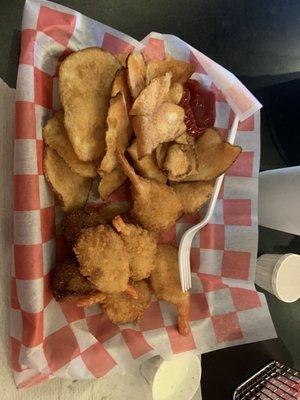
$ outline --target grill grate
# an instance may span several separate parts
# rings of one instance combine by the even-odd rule
[[[264,400],[291,400],[300,399],[300,374],[299,372],[276,361],[272,361],[254,375],[241,384],[234,392],[233,400],[257,400],[255,399]]]

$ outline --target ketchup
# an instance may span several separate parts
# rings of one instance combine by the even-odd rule
[[[197,139],[204,133],[207,128],[214,126],[215,118],[215,98],[213,93],[207,89],[197,81],[189,78],[184,87],[184,92],[179,105],[185,109],[185,117],[184,121],[187,127],[187,133]]]

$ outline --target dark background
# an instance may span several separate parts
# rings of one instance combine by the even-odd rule
[[[284,167],[299,164],[300,146],[299,140],[300,134],[298,121],[300,98],[300,0],[175,0],[124,1],[120,0],[65,0],[57,2],[122,31],[140,40],[151,31],[173,34],[180,37],[237,75],[260,100],[264,106],[262,110],[261,163],[261,170]],[[233,388],[250,373],[271,359],[276,359],[300,369],[300,301],[292,304],[285,304],[266,292],[267,299],[277,332],[280,339],[213,352],[203,356],[203,373],[202,386],[204,399],[214,400],[230,399]],[[0,77],[15,88],[18,59],[23,0],[0,0]],[[279,253],[295,252],[300,253],[300,238],[292,235],[260,227],[259,238],[259,254],[268,252]]]

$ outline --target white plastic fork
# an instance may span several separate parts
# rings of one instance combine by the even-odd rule
[[[191,280],[190,257],[190,251],[192,242],[195,234],[207,224],[212,216],[221,186],[224,178],[224,173],[216,179],[216,180],[213,192],[207,210],[206,214],[202,220],[202,221],[197,224],[186,231],[183,235],[180,242],[179,249],[178,259],[179,263],[179,268],[181,287],[183,292],[184,292],[190,289],[192,285]],[[227,141],[232,144],[233,144],[236,136],[239,120],[236,115],[231,127]]]

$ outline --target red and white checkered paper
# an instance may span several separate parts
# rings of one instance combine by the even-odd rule
[[[253,284],[257,251],[257,180],[259,157],[260,104],[233,75],[187,44],[174,36],[152,33],[141,42],[65,7],[45,1],[27,0],[23,14],[21,50],[17,83],[14,182],[14,262],[11,281],[11,329],[12,363],[17,388],[25,388],[55,376],[74,379],[97,378],[113,372],[126,370],[157,354],[165,358],[181,352],[203,353],[225,347],[275,337],[275,333],[264,296],[256,292]],[[57,227],[62,216],[43,175],[42,163],[43,151],[42,126],[53,111],[60,107],[57,88],[57,72],[59,63],[69,52],[96,45],[115,53],[142,50],[146,59],[163,57],[169,51],[174,57],[192,62],[196,68],[195,77],[213,90],[216,96],[216,124],[224,138],[236,112],[243,121],[239,126],[236,141],[243,149],[241,156],[227,173],[216,206],[213,218],[194,240],[191,255],[193,287],[191,292],[190,335],[185,337],[179,335],[176,328],[176,313],[174,307],[164,302],[153,301],[138,324],[114,325],[105,316],[98,305],[83,309],[68,303],[57,304],[49,289],[49,274],[56,261],[64,258],[63,240]],[[163,237],[166,242],[178,242],[182,233],[202,218],[201,213],[185,216]],[[111,200],[127,194],[123,187]]]

